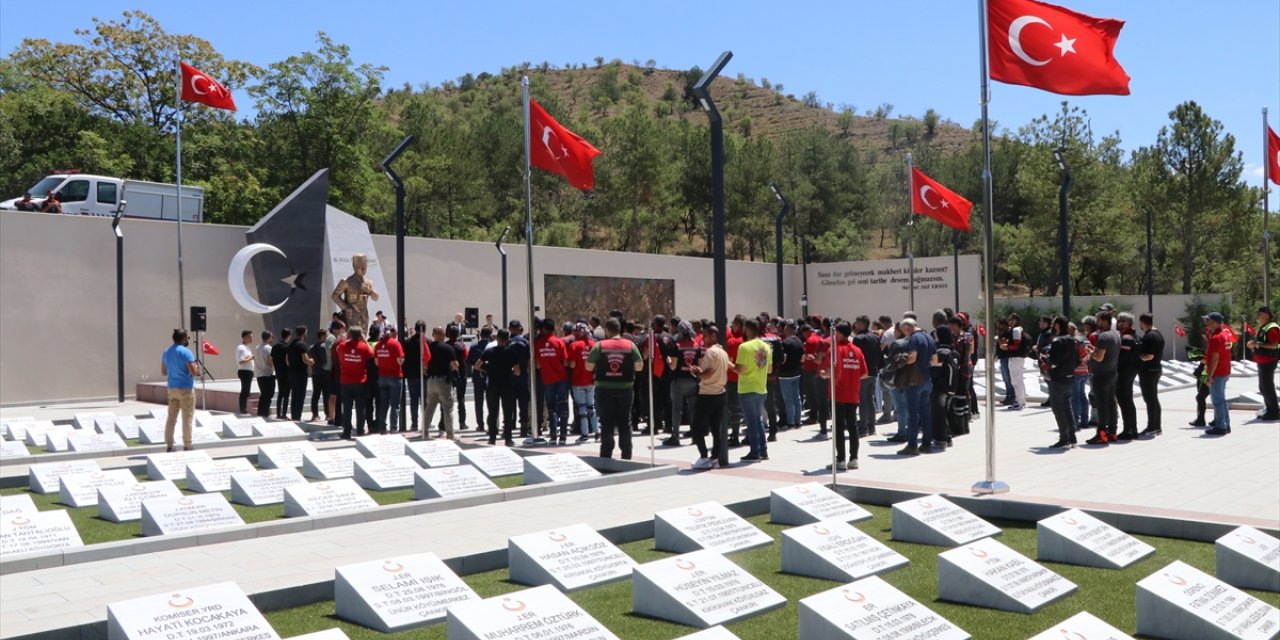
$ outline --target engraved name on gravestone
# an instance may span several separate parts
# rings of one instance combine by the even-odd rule
[[[285,487],[284,512],[286,517],[315,516],[375,508],[379,505],[350,478]]]
[[[352,448],[328,449],[305,453],[302,472],[305,477],[322,480],[329,480],[352,477],[354,470],[353,461],[366,458],[358,451]]]
[[[1087,612],[1081,612],[1029,639],[1037,640],[1134,640],[1131,636],[1125,633]]]
[[[1280,634],[1280,610],[1218,579],[1180,561],[1175,561],[1137,583],[1137,631],[1139,635],[1176,640],[1271,640]]]
[[[573,454],[560,453],[545,455],[532,455],[524,458],[524,484],[528,485],[594,478],[601,475],[598,471]]]
[[[827,520],[858,521],[872,518],[872,514],[829,488],[818,483],[807,483],[774,489],[770,493],[770,511],[771,521],[778,524],[801,525]]]
[[[113,423],[113,432],[120,436],[123,440],[135,440],[139,438],[139,422],[137,418],[133,416],[120,416],[115,419]]]
[[[30,496],[26,494],[18,494],[12,495],[0,496],[0,517],[24,514],[36,513],[38,510]]]
[[[365,456],[370,458],[395,456],[404,455],[408,442],[404,437],[397,434],[383,434],[358,437],[354,439],[356,448]]]
[[[47,431],[45,435],[44,446],[45,451],[51,453],[65,453],[71,451],[70,444],[70,436],[79,432],[75,429],[71,428],[66,430],[53,430]]]
[[[54,493],[60,491],[60,483],[59,479],[62,475],[79,472],[102,471],[97,462],[93,460],[74,460],[58,462],[33,464],[28,467],[28,486],[32,492],[42,494]]]
[[[938,557],[938,594],[940,599],[1026,614],[1031,613],[1077,590],[1075,584],[996,540],[989,538],[983,538],[958,548],[942,552]]]
[[[228,458],[215,460],[188,463],[186,477],[187,489],[199,493],[206,493],[228,491],[231,487],[231,474],[240,472],[251,471],[255,468],[246,458]]]
[[[707,502],[655,513],[655,547],[660,550],[681,553],[702,549],[708,549],[723,553],[743,550],[772,544],[773,538],[717,502]]]
[[[101,487],[98,491],[98,510],[100,518],[113,522],[123,522],[141,520],[142,501],[158,498],[180,498],[183,494],[172,481],[166,480],[157,481],[139,482],[127,485]]]
[[[286,487],[307,484],[306,480],[295,468],[251,470],[233,473],[230,477],[230,487],[233,503],[251,506],[261,506],[271,504],[279,504],[284,502],[284,491]]]
[[[223,419],[222,428],[222,436],[228,438],[242,438],[253,437],[255,433],[254,429],[256,425],[265,424],[264,418],[258,417],[242,419],[234,417],[227,417]]]
[[[406,453],[413,458],[420,466],[428,468],[457,466],[460,462],[461,448],[453,441],[442,439],[410,442],[406,447]]]
[[[451,467],[420,469],[415,472],[414,492],[416,500],[446,498],[500,491],[499,487],[495,484],[477,468],[470,465],[458,465]]]
[[[489,478],[518,475],[524,472],[523,458],[509,448],[501,447],[482,447],[484,448],[466,449],[462,450],[460,456],[463,461],[478,468]]]
[[[173,481],[186,480],[186,467],[188,463],[199,462],[206,462],[211,460],[210,456],[205,451],[178,451],[167,453],[153,454],[145,456],[147,467],[147,477],[151,480],[168,480]]]
[[[59,503],[76,508],[94,506],[98,505],[98,490],[103,487],[132,485],[136,483],[136,479],[130,471],[125,469],[92,471],[63,474],[60,478]]]
[[[238,586],[233,581],[213,585],[168,591],[160,594],[108,604],[107,640],[279,640],[279,636]]]
[[[83,542],[67,511],[58,510],[7,515],[0,519],[0,556],[27,553],[48,552],[83,546]]]
[[[892,539],[937,546],[956,547],[982,538],[999,535],[1000,529],[959,507],[942,496],[937,494],[892,504]]]
[[[214,529],[239,526],[246,524],[221,493],[186,495],[175,498],[157,498],[144,500],[142,504],[141,531],[143,536],[151,536],[195,532],[204,532]]]
[[[44,447],[47,442],[47,434],[51,432],[59,432],[66,433],[76,430],[71,424],[55,424],[47,420],[45,421],[36,421],[28,424],[23,442],[29,446],[38,447]]]
[[[259,445],[257,463],[260,468],[297,468],[303,466],[303,456],[307,453],[315,451],[315,447],[308,442],[283,442]]]
[[[271,423],[263,422],[259,422],[252,425],[252,434],[257,437],[274,438],[303,437],[307,433],[297,425],[291,422],[277,422]]]
[[[546,585],[478,601],[456,604],[447,609],[446,633],[449,640],[524,640],[534,638],[538,640],[620,640],[616,636],[577,604],[552,586]]]
[[[25,444],[18,441],[7,440],[0,443],[0,458],[14,458],[25,457],[31,455]]]
[[[635,567],[632,577],[632,606],[635,613],[701,628],[727,624],[785,606],[787,599],[716,551],[702,550],[650,562]]]
[[[115,433],[106,434],[90,432],[78,432],[69,434],[67,439],[70,451],[79,452],[108,452],[126,449],[127,445],[119,435]]]
[[[356,483],[363,488],[380,491],[410,487],[414,485],[414,473],[420,469],[416,462],[406,454],[378,457],[355,460],[353,477]]]
[[[25,418],[19,419],[15,418],[4,422],[3,431],[3,437],[8,440],[17,441],[23,441],[26,435],[26,431],[34,420],[31,418]]]
[[[513,581],[528,585],[551,584],[566,592],[628,578],[637,563],[587,524],[578,524],[556,529],[508,538],[508,563],[510,576]]]
[[[908,559],[871,536],[842,520],[827,520],[782,531],[781,568],[784,572],[818,578],[847,582],[894,570],[908,564]]]
[[[96,421],[100,418],[108,419],[109,420],[114,418],[114,414],[110,412],[82,412],[73,415],[72,425],[77,429],[84,430],[95,430]]]
[[[1280,592],[1280,541],[1275,538],[1252,527],[1242,526],[1217,539],[1215,543],[1216,559],[1216,576],[1225,582],[1239,588]]]
[[[1037,560],[1050,561],[1102,568],[1119,569],[1126,567],[1155,552],[1154,547],[1078,509],[1071,509],[1065,512],[1037,521]]]
[[[833,640],[842,639],[869,640],[906,640],[927,638],[931,640],[969,640],[970,635],[943,617],[878,577],[873,576],[810,596],[799,601],[799,640]]]
[[[433,553],[417,554],[338,567],[335,571],[334,593],[336,616],[387,633],[394,633],[443,621],[447,608],[459,603],[480,600],[479,596]]]

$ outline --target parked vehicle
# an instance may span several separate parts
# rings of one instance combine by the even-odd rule
[[[50,192],[57,192],[64,215],[113,216],[121,200],[127,200],[126,217],[177,220],[177,185],[124,179],[90,174],[73,173],[49,175],[28,190],[35,202],[42,202]],[[201,222],[203,218],[204,189],[197,186],[183,186],[182,213],[184,222]],[[0,202],[0,210],[16,210],[19,197]]]

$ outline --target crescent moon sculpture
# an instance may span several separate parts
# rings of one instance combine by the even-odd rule
[[[253,313],[260,314],[265,314],[273,312],[281,308],[288,302],[288,298],[275,305],[267,305],[260,302],[250,294],[244,281],[246,269],[254,256],[263,253],[274,253],[279,255],[283,258],[288,258],[281,250],[272,245],[264,243],[256,243],[248,245],[237,252],[231,261],[228,272],[228,283],[232,296],[241,307]]]
[[[1030,24],[1040,24],[1048,28],[1052,29],[1051,25],[1042,18],[1027,15],[1015,19],[1010,25],[1008,34],[1010,47],[1019,58],[1028,64],[1035,66],[1042,66],[1051,61],[1048,59],[1044,60],[1040,60],[1033,58],[1025,52],[1020,40],[1022,29]]]

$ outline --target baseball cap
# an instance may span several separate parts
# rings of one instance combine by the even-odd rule
[[[1203,317],[1204,320],[1212,320],[1218,323],[1225,323],[1225,318],[1221,313],[1217,312],[1211,312]]]
[[[523,329],[523,323],[518,319],[513,319],[509,321],[508,326],[509,329]]]

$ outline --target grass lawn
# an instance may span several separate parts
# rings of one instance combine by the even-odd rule
[[[1045,565],[1078,585],[1078,591],[1030,616],[936,601],[936,556],[943,548],[890,541],[890,510],[884,507],[866,506],[876,517],[856,525],[910,559],[908,566],[881,577],[981,640],[1027,639],[1084,609],[1131,635],[1136,628],[1135,583],[1177,558],[1212,575],[1215,562],[1213,544],[1146,536],[1138,536],[1156,548],[1156,553],[1124,570],[1116,571],[1052,563]],[[731,559],[789,599],[786,607],[730,625],[729,629],[744,640],[785,640],[798,637],[798,599],[835,587],[840,583],[785,574],[780,571],[780,532],[788,527],[770,524],[767,514],[749,519],[776,539],[773,546],[731,554]],[[631,582],[627,580],[577,592],[569,596],[620,638],[631,640],[669,640],[693,633],[695,629],[631,614]],[[335,618],[332,600],[268,613],[266,617],[284,638],[338,626],[353,640],[377,638],[385,634]],[[1036,536],[1034,523],[992,521],[1005,531],[998,540],[1034,560]],[[509,581],[506,569],[463,578],[484,598],[527,588]],[[622,545],[622,549],[640,563],[671,555],[654,550],[652,539]],[[445,627],[443,623],[394,635],[416,639],[445,639]],[[1280,606],[1280,593],[1249,592],[1273,606]]]
[[[58,493],[42,494],[30,492],[24,487],[0,489],[0,495],[28,494],[40,511],[62,509],[67,511],[86,545],[141,537],[141,521],[115,523],[98,517],[98,508],[94,506],[76,509],[60,504]],[[246,523],[264,522],[284,518],[284,505],[279,504],[254,507],[232,503],[232,506]],[[412,501],[414,497],[413,487],[386,491],[367,490],[368,494],[380,505],[390,505]],[[491,479],[499,488],[504,489],[521,486],[523,482],[523,475],[517,475]],[[176,481],[176,485],[186,493],[196,494],[185,489],[186,481]],[[147,481],[146,474],[136,474],[139,481]],[[230,502],[231,491],[221,492]]]

